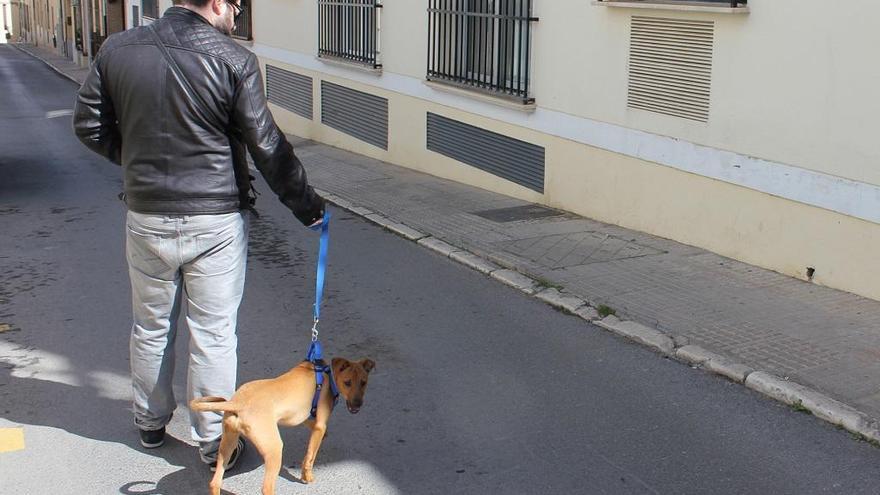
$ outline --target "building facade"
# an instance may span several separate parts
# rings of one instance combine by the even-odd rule
[[[51,47],[59,54],[84,65],[88,64],[108,35],[125,29],[124,7],[123,0],[11,0],[13,11],[18,11],[18,21],[13,29],[16,34],[14,41],[28,42],[38,46]]]
[[[247,8],[236,36],[260,58],[274,115],[287,132],[445,178],[689,244],[795,277],[880,300],[880,266],[872,256],[880,249],[880,143],[875,137],[880,101],[876,88],[880,70],[863,52],[880,43],[880,32],[870,24],[880,13],[880,2],[853,0],[844,7],[825,0],[391,0],[264,0]],[[24,21],[24,38],[42,44],[61,38],[79,54],[77,7],[99,37],[113,30],[104,15],[117,8],[118,26],[133,27],[151,22],[171,6],[171,0],[59,0],[14,0],[35,21]]]
[[[265,0],[253,8],[253,49],[263,63],[274,114],[286,131],[403,166],[696,246],[798,278],[880,300],[880,265],[873,260],[880,246],[880,143],[875,137],[880,104],[875,82],[880,80],[877,64],[865,64],[862,50],[880,43],[880,33],[869,24],[880,12],[880,4],[871,0],[854,0],[843,7],[821,0],[754,0],[735,2],[536,0]]]

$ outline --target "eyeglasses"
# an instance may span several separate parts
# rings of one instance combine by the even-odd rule
[[[230,0],[227,0],[227,4],[228,4],[233,8],[234,12],[234,20],[237,21],[240,16],[241,16],[243,12],[243,8],[239,5]]]

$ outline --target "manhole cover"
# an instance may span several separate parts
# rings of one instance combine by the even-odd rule
[[[563,215],[564,212],[535,204],[529,204],[529,205],[473,212],[473,214],[494,222],[501,223],[519,221],[532,220]]]

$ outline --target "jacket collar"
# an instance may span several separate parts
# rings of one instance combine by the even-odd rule
[[[192,20],[198,20],[206,24],[211,25],[209,21],[201,15],[193,11],[183,7],[177,6],[172,6],[165,11],[164,17],[177,17],[188,18]]]

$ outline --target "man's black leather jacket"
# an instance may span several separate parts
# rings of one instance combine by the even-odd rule
[[[210,214],[234,212],[246,206],[249,184],[244,145],[270,187],[302,223],[309,225],[322,217],[324,202],[308,184],[304,168],[268,110],[258,61],[255,55],[212,26],[199,14],[181,7],[171,7],[153,26],[197,96],[177,80],[148,27],[140,27],[113,35],[104,42],[78,95],[74,115],[74,129],[78,137],[87,147],[123,167],[126,201],[131,211],[160,214]]]

